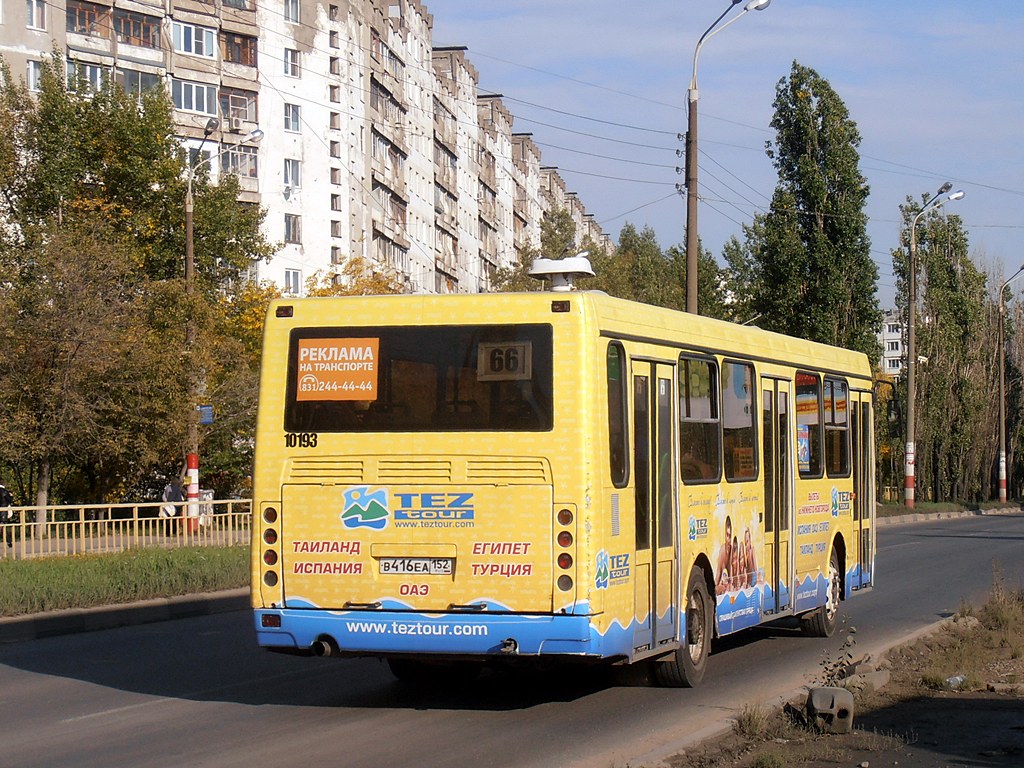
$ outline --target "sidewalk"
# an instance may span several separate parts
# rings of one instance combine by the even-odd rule
[[[250,604],[248,587],[211,593],[204,593],[82,609],[71,609],[19,616],[0,618],[0,644],[19,642],[72,633],[108,629],[168,620],[200,616],[248,609]]]

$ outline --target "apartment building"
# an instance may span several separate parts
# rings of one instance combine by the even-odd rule
[[[886,310],[883,315],[883,321],[878,337],[882,350],[882,357],[879,370],[884,374],[897,379],[903,372],[904,356],[903,326],[899,314],[894,310]]]
[[[266,207],[266,236],[281,247],[270,262],[254,265],[255,279],[272,281],[288,293],[301,294],[310,276],[332,279],[353,256],[401,281],[409,292],[475,292],[489,290],[496,270],[512,265],[538,243],[544,211],[567,207],[579,234],[608,245],[609,240],[554,169],[542,166],[540,150],[529,135],[513,132],[514,117],[497,94],[479,94],[479,76],[463,47],[433,47],[431,13],[419,0],[284,0],[280,3],[257,3],[253,0],[97,0],[27,0],[7,7],[0,24],[0,51],[15,74],[23,71],[29,88],[37,88],[42,57],[55,48],[66,52],[69,78],[77,74],[96,87],[112,77],[129,91],[164,86],[172,96],[178,133],[195,163],[208,163],[213,177],[228,170],[240,175],[243,201]]]

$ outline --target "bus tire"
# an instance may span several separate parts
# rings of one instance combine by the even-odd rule
[[[836,631],[838,624],[839,605],[841,597],[841,578],[838,554],[833,546],[830,556],[825,604],[805,614],[800,617],[801,629],[806,636],[826,638],[832,636]]]
[[[682,645],[668,659],[655,662],[655,672],[658,682],[663,686],[692,688],[698,686],[702,680],[706,670],[713,630],[713,620],[714,604],[709,594],[703,571],[695,565],[691,570],[686,593],[686,625]]]

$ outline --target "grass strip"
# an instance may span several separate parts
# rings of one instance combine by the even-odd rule
[[[192,547],[173,549],[140,549],[114,554],[11,560],[0,560],[0,617],[72,608],[83,608],[242,587],[249,582],[249,548],[236,547]]]

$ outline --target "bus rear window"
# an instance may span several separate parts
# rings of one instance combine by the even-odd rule
[[[298,328],[291,332],[284,427],[289,432],[373,432],[488,431],[544,431],[552,429],[552,326],[537,325]]]

